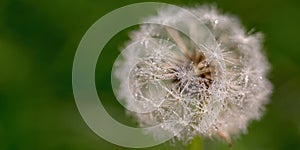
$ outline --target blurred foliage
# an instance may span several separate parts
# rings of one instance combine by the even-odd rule
[[[127,149],[112,144],[100,138],[89,129],[82,119],[76,107],[73,96],[71,80],[72,62],[79,42],[87,29],[99,18],[109,12],[122,6],[140,1],[134,0],[122,1],[114,0],[108,1],[94,0],[0,0],[0,125],[0,150],[54,150],[62,150],[66,149],[79,150],[85,149],[89,150],[110,149]],[[265,47],[267,55],[273,67],[270,78],[274,85],[274,93],[264,116],[261,121],[252,123],[247,134],[242,135],[234,140],[233,150],[279,150],[300,149],[300,58],[299,42],[300,28],[300,2],[295,0],[258,0],[238,1],[232,0],[220,1],[162,0],[167,3],[192,6],[196,4],[213,3],[226,12],[236,14],[248,29],[254,29],[265,33]],[[115,119],[125,124],[136,125],[133,119],[124,114],[124,109],[115,99],[110,84],[110,72],[112,64],[119,53],[118,49],[128,39],[127,34],[131,29],[127,29],[115,36],[106,46],[100,57],[102,62],[98,62],[96,73],[96,83],[100,97],[106,108]],[[205,149],[229,149],[226,143],[205,139],[202,143]],[[168,143],[147,149],[151,150],[166,149],[186,149],[180,144],[175,145]]]

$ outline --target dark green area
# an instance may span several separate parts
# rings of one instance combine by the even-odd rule
[[[122,6],[140,1],[132,0],[124,1],[118,0],[110,1],[88,0],[0,0],[0,129],[0,150],[85,150],[126,149],[107,142],[100,138],[89,129],[82,119],[76,107],[72,91],[71,77],[72,63],[76,49],[82,37],[88,28],[99,18],[109,12]],[[248,133],[234,140],[233,150],[292,150],[300,149],[300,45],[300,2],[293,0],[257,0],[239,1],[235,0],[205,1],[196,2],[191,0],[163,0],[167,3],[192,6],[196,4],[213,3],[226,12],[236,14],[248,29],[254,29],[265,33],[265,47],[267,55],[272,65],[272,70],[270,78],[274,85],[274,92],[270,103],[267,107],[266,112],[261,121],[252,123],[249,127]],[[121,105],[117,103],[111,89],[110,80],[110,74],[111,66],[118,54],[118,50],[128,38],[127,34],[129,30],[125,30],[113,38],[106,46],[101,56],[101,60],[98,64],[96,74],[96,83],[101,99],[109,113],[117,120],[125,124],[135,125],[134,120],[126,115]],[[203,140],[204,149],[229,149],[225,143],[216,141]],[[151,150],[166,149],[185,149],[182,145],[173,148],[169,142],[165,144],[150,148]],[[193,147],[198,147],[196,143]]]

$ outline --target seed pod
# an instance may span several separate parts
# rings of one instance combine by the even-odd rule
[[[199,6],[192,8],[186,8],[202,22],[215,38],[216,43],[205,42],[205,35],[196,23],[196,21],[183,16],[181,10],[175,10],[171,8],[165,8],[159,11],[158,15],[149,17],[148,20],[178,24],[186,27],[189,31],[188,35],[167,26],[155,24],[147,24],[141,25],[141,28],[131,34],[131,40],[128,45],[140,41],[137,45],[129,47],[127,52],[122,54],[123,59],[119,59],[118,66],[115,72],[116,77],[120,82],[120,87],[118,90],[118,96],[124,100],[128,108],[138,111],[145,111],[148,113],[139,113],[131,112],[137,119],[141,126],[145,126],[161,124],[161,128],[175,134],[179,126],[185,129],[175,136],[185,143],[199,135],[205,137],[217,137],[222,139],[231,144],[231,136],[245,132],[250,121],[259,119],[261,116],[272,90],[272,86],[266,77],[269,70],[269,65],[262,51],[262,33],[250,34],[246,32],[237,18],[230,15],[224,15],[217,11],[216,7],[206,6]]]

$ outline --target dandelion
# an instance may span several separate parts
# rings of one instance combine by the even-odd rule
[[[168,22],[179,23],[188,28],[190,34],[186,35],[170,27],[161,25],[149,24],[141,25],[141,28],[131,34],[131,40],[128,45],[138,41],[141,43],[128,47],[128,51],[122,54],[123,59],[118,61],[115,73],[116,78],[120,81],[120,86],[117,94],[126,104],[127,108],[136,112],[129,112],[136,117],[141,126],[149,126],[159,124],[163,130],[176,134],[177,139],[185,143],[189,142],[196,136],[221,138],[231,145],[231,137],[246,132],[248,124],[253,120],[258,120],[261,116],[272,90],[272,86],[266,77],[269,69],[269,65],[262,51],[262,33],[251,34],[246,32],[237,18],[233,16],[221,14],[215,7],[207,6],[200,6],[192,8],[186,8],[191,12],[206,26],[215,38],[216,43],[199,43],[192,41],[190,37],[197,39],[202,34],[201,30],[197,30],[194,22],[182,16],[181,10],[175,10],[171,8],[165,8],[159,11],[158,15],[148,18],[148,20],[155,20],[159,22]],[[185,128],[177,135],[179,126]]]

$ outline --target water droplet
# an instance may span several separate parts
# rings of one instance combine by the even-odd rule
[[[215,20],[214,23],[216,26],[219,22],[219,20]]]

